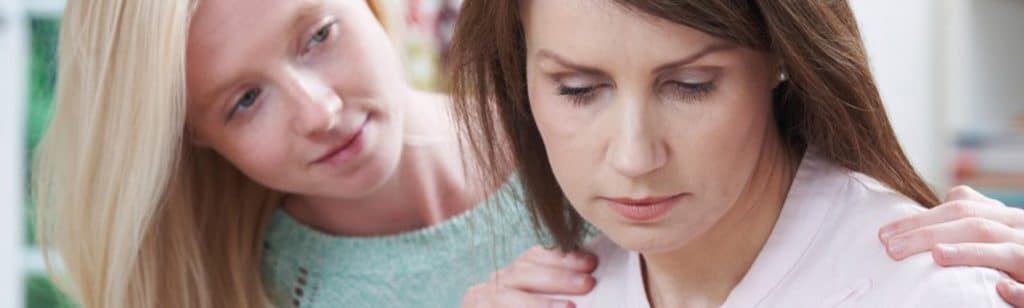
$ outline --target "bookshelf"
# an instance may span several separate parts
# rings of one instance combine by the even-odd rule
[[[970,185],[1011,205],[1024,206],[1024,60],[1021,56],[1024,52],[1024,2],[1003,0],[999,1],[951,1],[947,6],[948,16],[945,65],[948,69],[943,89],[949,101],[945,114],[953,135],[951,144],[953,155],[951,162],[953,183]]]
[[[1024,2],[1009,0],[975,1],[947,0],[907,0],[903,1],[850,1],[858,20],[873,72],[894,129],[905,151],[919,173],[941,194],[954,185],[968,184],[1011,205],[1024,206],[1024,80],[1024,34]]]

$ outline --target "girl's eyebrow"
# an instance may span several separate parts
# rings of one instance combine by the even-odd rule
[[[302,3],[294,16],[292,20],[292,25],[288,34],[293,33],[303,32],[308,20],[320,18],[323,6],[323,0],[307,0]]]

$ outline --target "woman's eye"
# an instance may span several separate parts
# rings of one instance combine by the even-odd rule
[[[596,90],[595,86],[576,87],[562,86],[558,86],[558,95],[564,96],[568,97],[570,101],[576,105],[582,105],[588,103],[593,97]]]
[[[668,89],[669,93],[673,98],[686,101],[693,101],[701,99],[714,90],[714,83],[709,81],[710,82],[692,83],[688,82],[671,81],[667,84],[671,87]]]
[[[594,90],[594,87],[590,86],[586,87],[577,87],[559,86],[559,95],[568,96],[573,96],[586,94]]]
[[[240,112],[243,112],[254,106],[262,91],[261,89],[257,88],[246,90],[246,91],[235,103],[229,113],[227,119],[229,120],[234,117],[234,115]]]

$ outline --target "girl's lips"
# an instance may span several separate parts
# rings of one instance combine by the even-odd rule
[[[608,201],[610,208],[628,220],[638,222],[648,222],[664,216],[685,194],[682,193],[671,196],[638,198],[601,198]]]
[[[369,118],[367,118],[357,131],[350,136],[346,141],[341,144],[314,161],[312,164],[319,164],[331,162],[335,162],[336,163],[341,162],[355,156],[361,150],[363,142],[362,141],[362,135],[365,128],[369,122]]]

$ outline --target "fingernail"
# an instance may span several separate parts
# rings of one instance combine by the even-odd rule
[[[593,256],[589,255],[581,255],[580,261],[580,265],[584,267],[590,267],[596,262]]]
[[[938,250],[941,255],[943,260],[949,260],[956,257],[956,255],[959,253],[959,249],[957,247],[949,245],[939,244],[941,245],[937,245]]]
[[[886,241],[896,233],[896,226],[892,225],[891,225],[884,227],[881,231],[880,238],[881,240]]]
[[[1003,279],[1001,283],[1001,286],[1007,294],[1011,297],[1016,297],[1018,296],[1021,291],[1022,293],[1021,287],[1012,281],[1007,279]]]
[[[1008,281],[1007,282],[1008,290],[1009,290],[1011,294],[1015,297],[1019,297],[1024,290],[1022,290],[1022,288],[1019,284]]]
[[[573,279],[573,284],[579,287],[585,287],[588,282],[588,277],[584,276],[578,276],[574,278]]]
[[[902,255],[902,254],[906,248],[906,239],[902,238],[893,238],[892,240],[888,241],[888,245],[889,251],[892,255],[897,256]]]
[[[551,307],[554,308],[568,308],[572,307],[570,302],[566,301],[563,301],[559,300],[560,301],[555,301],[551,303]]]
[[[586,255],[578,253],[572,253],[569,258],[568,261],[570,266],[577,267],[587,267],[589,263],[589,259]]]

